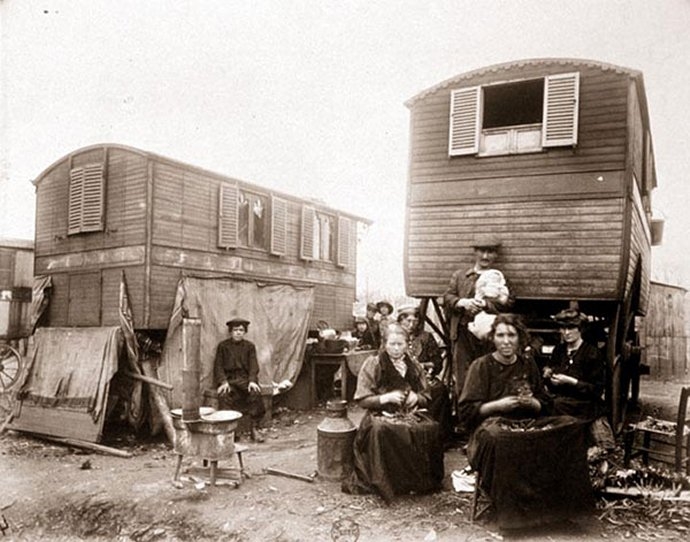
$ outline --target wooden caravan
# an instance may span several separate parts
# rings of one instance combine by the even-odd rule
[[[407,293],[437,305],[454,270],[472,265],[472,237],[478,233],[498,234],[503,242],[498,263],[508,277],[517,300],[516,310],[527,315],[532,329],[549,339],[548,317],[576,300],[583,311],[598,318],[601,330],[612,330],[605,339],[612,377],[609,393],[615,423],[622,421],[630,380],[637,378],[635,316],[644,316],[649,297],[651,194],[656,185],[652,139],[642,74],[638,71],[594,61],[569,59],[533,59],[506,63],[466,72],[425,90],[408,101],[411,129],[404,268]]]
[[[79,149],[55,162],[35,180],[37,199],[35,247],[35,274],[52,276],[53,289],[45,324],[49,326],[118,326],[118,298],[121,273],[125,269],[135,329],[162,330],[167,328],[179,278],[184,274],[231,277],[314,286],[315,300],[311,321],[325,320],[335,327],[350,327],[355,290],[356,240],[357,223],[367,220],[318,204],[140,150],[119,145],[105,144]]]

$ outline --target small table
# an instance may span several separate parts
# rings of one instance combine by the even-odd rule
[[[308,356],[310,367],[310,382],[311,386],[310,395],[310,400],[312,407],[316,405],[316,372],[318,366],[340,366],[342,378],[341,398],[346,401],[348,396],[347,375],[349,371],[356,376],[363,362],[369,357],[376,354],[376,350],[363,350],[359,351],[355,350],[336,354],[328,353],[313,353]]]

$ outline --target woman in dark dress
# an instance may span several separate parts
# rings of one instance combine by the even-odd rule
[[[397,324],[391,324],[385,332],[386,341],[382,352],[366,360],[359,373],[355,399],[366,411],[358,429],[354,444],[354,468],[351,476],[343,482],[343,490],[350,493],[378,493],[386,502],[390,502],[396,494],[425,493],[440,489],[444,473],[443,454],[438,424],[418,409],[426,407],[429,401],[428,386],[423,369],[407,355],[407,333]]]
[[[559,326],[562,342],[554,348],[549,364],[544,367],[543,375],[548,389],[552,396],[553,404],[553,413],[574,416],[590,423],[590,445],[596,445],[607,450],[616,446],[612,430],[605,417],[605,405],[602,397],[605,385],[606,366],[604,357],[599,349],[583,339],[583,333],[587,318],[576,309],[565,309],[553,317]]]
[[[447,442],[452,434],[452,420],[451,403],[447,389],[441,378],[441,372],[443,368],[442,352],[433,335],[429,332],[424,330],[418,306],[408,305],[398,308],[398,321],[403,329],[408,333],[408,347],[407,352],[410,357],[424,368],[429,385],[430,400],[427,407],[434,420],[439,421],[442,441]]]
[[[560,520],[591,509],[593,500],[586,455],[586,426],[575,418],[568,416],[539,417],[548,410],[549,399],[536,364],[531,358],[522,355],[529,339],[527,333],[519,318],[511,314],[498,314],[492,326],[490,336],[496,350],[475,360],[470,366],[459,403],[459,413],[473,429],[468,446],[468,462],[478,474],[479,488],[489,496],[496,510],[498,523],[503,529],[520,528]]]

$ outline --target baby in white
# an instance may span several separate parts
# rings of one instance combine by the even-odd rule
[[[502,304],[506,303],[509,297],[509,293],[503,273],[496,269],[488,269],[481,272],[475,284],[475,299],[486,306],[486,300],[495,301]],[[476,314],[473,321],[468,323],[468,328],[478,339],[483,340],[488,336],[493,322],[496,316],[495,314],[490,314],[483,310]]]

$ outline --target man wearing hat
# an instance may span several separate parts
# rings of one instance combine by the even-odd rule
[[[478,339],[468,330],[468,325],[481,310],[493,314],[507,311],[513,304],[513,297],[480,300],[476,295],[475,285],[482,272],[491,269],[497,258],[501,241],[497,236],[490,234],[481,234],[476,236],[472,244],[476,263],[468,269],[460,269],[454,272],[444,296],[446,315],[450,322],[450,332],[453,345],[453,370],[455,382],[455,393],[458,398],[462,391],[467,371],[471,362],[490,351],[491,347],[489,343]]]
[[[251,418],[251,439],[262,443],[263,439],[257,432],[256,427],[264,416],[265,410],[261,396],[261,389],[258,383],[258,376],[259,368],[257,360],[255,345],[244,338],[250,321],[240,318],[233,318],[226,323],[231,336],[218,344],[214,364],[214,379],[219,397],[219,405],[220,409],[236,410]]]

